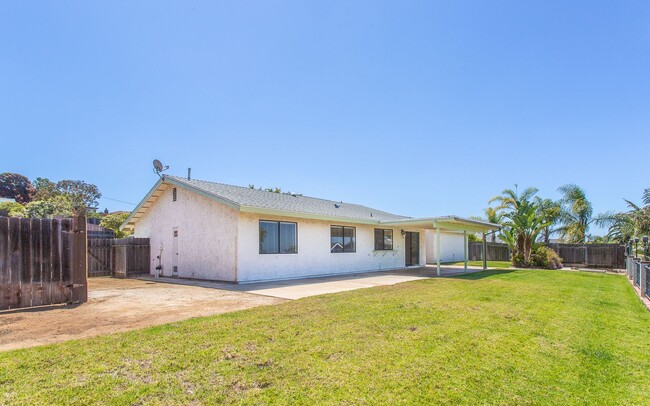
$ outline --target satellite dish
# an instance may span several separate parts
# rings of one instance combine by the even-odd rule
[[[160,174],[162,172],[168,169],[169,167],[168,165],[163,167],[162,162],[157,159],[156,158],[153,162],[154,173],[162,177]]]

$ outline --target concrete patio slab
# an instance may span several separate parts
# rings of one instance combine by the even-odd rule
[[[244,292],[287,299],[298,299],[311,296],[380,286],[393,285],[398,283],[424,279],[428,278],[423,276],[399,275],[380,275],[378,276],[363,276],[347,279],[341,279],[323,280],[319,278],[316,280],[308,280],[304,279],[290,282],[266,282],[243,285],[239,285]]]
[[[437,277],[436,268],[430,266],[393,271],[383,271],[299,279],[238,284],[181,279],[165,278],[151,279],[162,282],[228,290],[292,300],[318,295],[379,286],[385,286],[405,282]],[[464,273],[463,267],[447,266],[441,268],[441,276],[445,277],[459,275]],[[476,267],[469,267],[468,273],[479,272],[483,269]]]

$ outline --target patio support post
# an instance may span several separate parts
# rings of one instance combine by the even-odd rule
[[[467,273],[468,269],[468,241],[467,232],[465,229],[463,233],[464,235],[464,273]]]
[[[441,269],[440,265],[441,259],[441,252],[440,245],[441,247],[440,238],[440,229],[438,226],[436,229],[436,254],[437,272],[437,276],[441,276]]]
[[[486,233],[483,233],[482,248],[482,252],[483,256],[482,261],[483,259],[483,270],[487,270],[487,248],[486,237]]]

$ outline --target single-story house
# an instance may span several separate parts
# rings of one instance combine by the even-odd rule
[[[293,194],[287,194],[165,175],[158,181],[125,221],[121,229],[134,231],[134,236],[149,238],[151,246],[151,275],[225,281],[238,283],[386,270],[423,266],[427,263],[438,263],[453,260],[462,260],[467,257],[467,233],[486,232],[499,227],[494,224],[452,216],[424,218],[412,218],[393,214],[360,205]]]

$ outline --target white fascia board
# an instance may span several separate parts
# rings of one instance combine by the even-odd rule
[[[455,216],[447,216],[436,218],[435,221],[440,221],[449,220],[455,222],[459,222],[465,224],[473,224],[482,227],[487,227],[491,229],[500,229],[501,225],[493,223],[477,220]]]
[[[361,224],[366,224],[379,225],[379,221],[367,220],[363,220],[343,217],[331,216],[317,214],[280,210],[277,209],[263,208],[251,206],[244,206],[240,206],[240,211],[250,213],[271,215],[274,216],[287,217],[308,219],[317,220],[329,221],[342,223]]]
[[[135,224],[128,225],[140,211],[146,212],[146,209],[142,210],[145,204],[158,189],[163,184],[167,184],[182,188],[207,198],[218,202],[239,211],[239,205],[231,200],[220,197],[188,184],[169,177],[165,177],[163,176],[152,188],[131,213],[128,218],[124,221],[120,227],[120,230],[132,230]]]
[[[496,224],[488,223],[475,220],[467,219],[455,216],[446,216],[442,217],[416,218],[398,220],[394,221],[384,222],[380,223],[388,226],[392,225],[397,226],[410,226],[431,229],[435,229],[459,231],[480,232],[481,233],[500,228],[500,226]]]
[[[141,210],[143,205],[144,205],[160,186],[163,182],[163,178],[160,178],[154,185],[151,189],[140,202],[127,218],[120,226],[119,228],[121,231],[125,229],[130,230],[134,227],[129,227],[128,225],[136,214]]]

